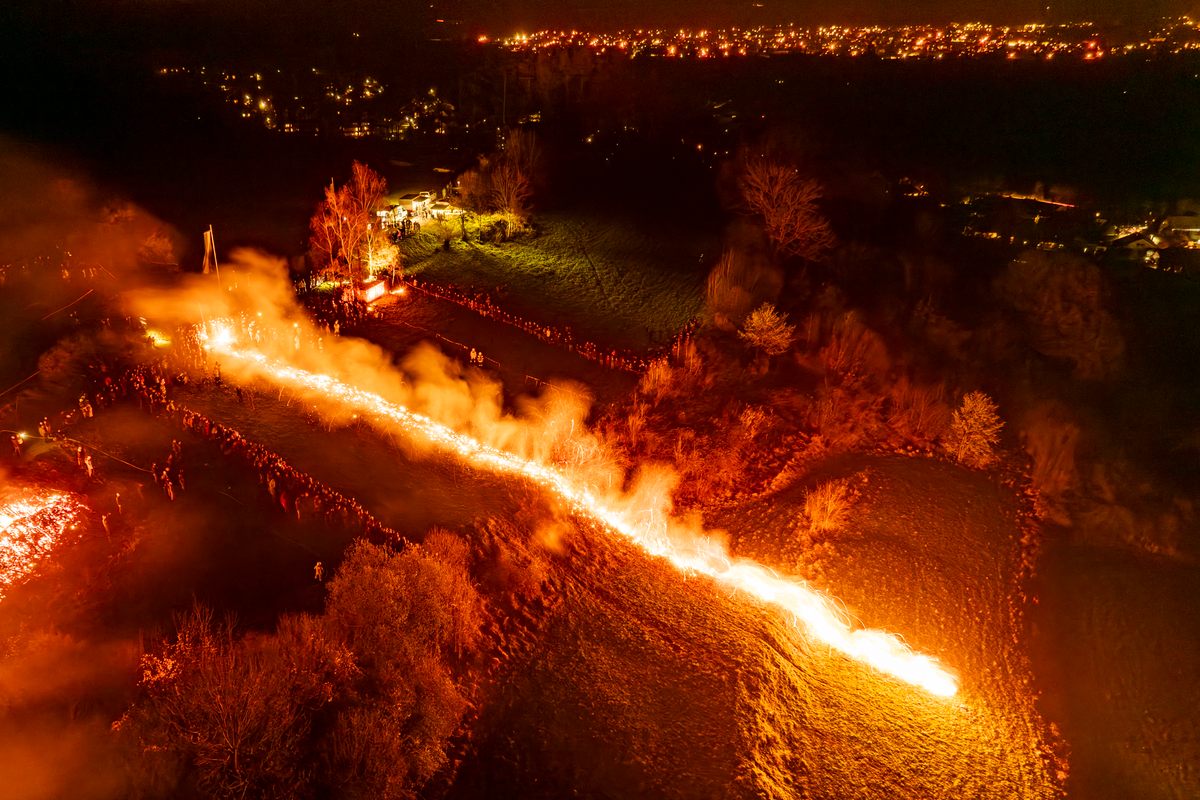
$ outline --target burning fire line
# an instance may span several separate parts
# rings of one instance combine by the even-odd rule
[[[38,494],[30,493],[0,506],[0,600],[5,596],[7,588],[29,576],[36,568],[39,562],[54,548],[65,532],[77,523],[80,512],[80,505],[68,494],[53,492]]]
[[[299,369],[250,349],[239,349],[231,329],[211,324],[213,335],[201,334],[206,348],[252,365],[271,380],[317,393],[370,416],[394,423],[456,453],[473,466],[525,477],[562,498],[580,512],[628,538],[650,554],[664,558],[682,571],[702,574],[788,612],[812,638],[879,671],[945,698],[957,694],[957,678],[931,657],[914,652],[899,637],[881,630],[853,628],[832,600],[798,579],[786,579],[752,560],[731,557],[720,544],[703,536],[685,544],[667,537],[664,523],[638,521],[632,514],[611,508],[588,488],[575,484],[563,473],[483,443],[413,411],[324,374]]]

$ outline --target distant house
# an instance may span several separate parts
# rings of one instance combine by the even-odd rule
[[[1162,237],[1147,230],[1143,230],[1123,236],[1112,241],[1110,246],[1115,249],[1122,249],[1133,252],[1144,252],[1152,250],[1157,251],[1166,247],[1166,243]]]
[[[1168,248],[1168,242],[1160,236],[1147,230],[1143,230],[1119,237],[1110,243],[1109,253],[1119,258],[1138,260],[1150,266],[1157,266],[1162,251]]]
[[[1200,214],[1167,216],[1158,230],[1161,234],[1186,241],[1193,242],[1200,241]]]
[[[399,223],[403,215],[399,208],[399,204],[390,204],[384,208],[376,210],[375,214],[381,224],[385,227],[393,227]]]

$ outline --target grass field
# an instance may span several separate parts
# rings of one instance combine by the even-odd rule
[[[571,325],[577,335],[611,347],[640,348],[667,341],[702,309],[702,283],[718,246],[716,232],[697,236],[676,230],[659,229],[651,222],[562,214],[540,215],[535,221],[536,235],[503,244],[480,243],[469,227],[470,242],[462,242],[458,223],[428,225],[420,235],[406,240],[402,249],[406,272],[414,277],[484,290],[505,307],[528,318],[554,325]],[[441,250],[445,235],[453,238],[450,252]]]

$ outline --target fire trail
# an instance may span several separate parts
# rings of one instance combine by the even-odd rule
[[[326,375],[295,367],[239,344],[231,328],[210,322],[210,331],[202,336],[206,349],[241,362],[271,381],[312,393],[368,417],[376,424],[390,423],[452,452],[474,467],[522,477],[557,495],[577,511],[622,535],[650,554],[665,559],[682,571],[702,574],[786,612],[813,639],[875,669],[938,696],[951,697],[957,693],[957,678],[932,657],[914,652],[895,635],[879,630],[852,627],[846,616],[831,599],[798,579],[781,577],[763,565],[747,559],[732,557],[721,544],[708,537],[669,537],[664,524],[647,523],[628,511],[617,510],[594,492],[555,469],[486,444],[405,407]]]
[[[27,490],[0,504],[0,601],[4,598],[8,588],[18,583],[32,574],[40,562],[78,521],[83,508],[69,495],[62,492],[41,492],[34,490]]]

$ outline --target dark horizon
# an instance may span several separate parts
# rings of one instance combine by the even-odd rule
[[[318,39],[343,30],[379,28],[400,39],[427,34],[434,27],[450,22],[463,35],[484,32],[497,36],[548,28],[570,27],[603,30],[643,27],[716,27],[783,24],[900,25],[980,21],[994,24],[1057,23],[1088,20],[1101,25],[1140,24],[1196,11],[1193,0],[1152,0],[1134,5],[1125,0],[1006,0],[918,0],[898,6],[881,0],[845,0],[834,4],[800,0],[715,0],[699,8],[687,0],[663,0],[653,5],[631,0],[433,0],[400,4],[366,0],[331,3],[320,0],[264,0],[251,4],[234,0],[50,0],[26,8],[5,8],[0,17],[22,18],[69,30],[84,28],[96,33],[132,34],[142,25],[155,33],[142,39],[149,49],[164,43],[157,38],[188,40],[201,47],[207,37],[251,29],[277,39],[282,32]],[[45,44],[57,45],[56,36]]]

